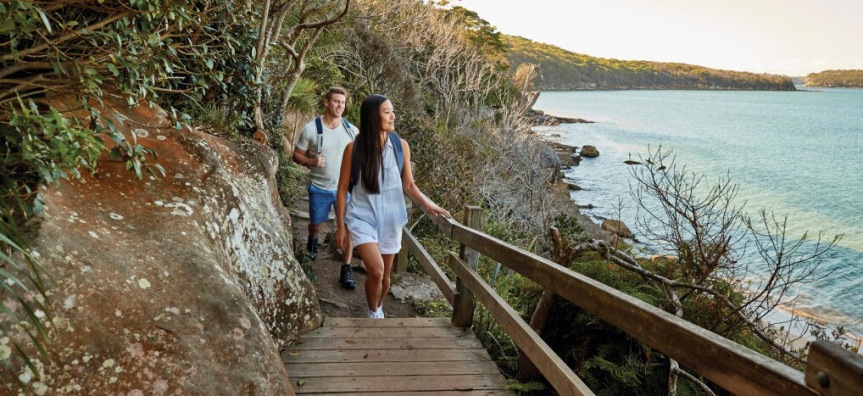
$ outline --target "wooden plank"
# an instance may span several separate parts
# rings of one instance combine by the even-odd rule
[[[385,319],[357,318],[334,318],[328,317],[324,319],[323,326],[340,327],[362,327],[366,328],[371,327],[444,327],[448,328],[451,327],[449,318],[389,318]]]
[[[509,305],[498,296],[495,292],[479,275],[457,256],[451,252],[449,258],[451,264],[460,280],[475,293],[476,297],[497,320],[499,325],[510,335],[517,345],[531,360],[560,395],[595,395],[559,357],[529,326]]]
[[[297,394],[332,392],[360,392],[429,391],[486,390],[505,390],[506,383],[500,374],[494,375],[451,375],[429,376],[388,376],[366,377],[346,377],[328,378],[306,377],[291,377]],[[300,381],[304,381],[304,386],[296,386]]]
[[[453,239],[472,247],[481,253],[503,264],[656,349],[677,360],[684,366],[696,372],[735,394],[784,395],[815,395],[814,391],[803,382],[803,374],[787,366],[684,320],[569,269],[492,237],[456,223],[452,227]]]
[[[349,363],[321,363],[311,364],[303,363],[285,364],[286,369],[291,377],[342,377],[397,376],[436,375],[486,375],[501,374],[498,368],[494,362],[460,361],[462,362],[448,362],[444,364],[437,362],[371,362]]]
[[[456,293],[454,284],[449,279],[430,255],[406,227],[403,230],[403,242],[414,254],[417,260],[424,267],[425,271],[441,291],[448,302],[452,306],[454,302]]]
[[[317,337],[332,337],[343,338],[347,337],[356,338],[367,338],[371,337],[378,338],[382,337],[399,338],[444,338],[467,337],[473,337],[473,333],[468,329],[449,327],[406,327],[402,328],[386,327],[372,327],[368,328],[358,327],[332,327],[324,326],[307,335]]]
[[[828,396],[851,395],[863,395],[863,356],[854,353],[830,342],[821,340],[811,343],[805,375],[805,380],[808,385],[822,395]]]
[[[382,395],[389,396],[413,396],[417,395],[442,396],[512,396],[515,394],[510,391],[502,390],[479,390],[477,391],[423,391],[401,392],[387,392]],[[351,392],[350,395],[361,396],[381,396],[383,393],[375,392]],[[315,396],[343,396],[347,393],[309,393],[306,395]]]
[[[469,327],[472,325],[474,312],[474,297],[469,288],[465,286],[458,277],[456,280],[456,297],[453,304],[452,325],[459,327]],[[482,230],[483,216],[483,211],[481,207],[473,206],[466,206],[464,213],[464,221],[465,225],[476,230]],[[464,244],[460,246],[460,252],[459,256],[467,263],[468,267],[475,271],[478,267],[479,253],[475,250]]]
[[[288,348],[292,351],[317,350],[345,350],[368,349],[448,349],[471,348],[482,348],[481,343],[474,337],[442,338],[322,338],[304,337],[295,345]]]
[[[486,349],[478,348],[463,348],[458,349],[384,350],[307,350],[303,351],[289,350],[282,353],[282,358],[285,363],[316,363],[359,362],[446,362],[469,361],[492,361]]]

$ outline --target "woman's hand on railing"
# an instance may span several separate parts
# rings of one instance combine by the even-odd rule
[[[335,236],[335,240],[338,248],[344,251],[347,245],[349,236],[345,226],[342,224],[337,227],[337,231]]]
[[[429,203],[429,204],[426,208],[426,212],[431,216],[441,215],[445,217],[446,218],[452,218],[451,214],[445,209],[444,209],[440,207],[434,203]]]

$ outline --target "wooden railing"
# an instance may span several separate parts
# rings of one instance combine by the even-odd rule
[[[462,245],[459,254],[449,253],[448,264],[457,276],[454,284],[406,227],[403,231],[403,246],[398,258],[397,270],[405,270],[407,263],[407,252],[410,251],[440,289],[453,308],[452,325],[459,327],[469,327],[472,323],[474,300],[479,300],[522,351],[561,395],[594,395],[591,391],[523,319],[476,272],[480,253],[511,269],[670,357],[734,394],[743,395],[822,395],[826,396],[863,395],[863,357],[828,342],[814,342],[810,349],[807,369],[805,374],[662,310],[551,261],[481,232],[483,215],[481,208],[469,206],[465,210],[464,224],[439,216],[429,216],[441,232]]]

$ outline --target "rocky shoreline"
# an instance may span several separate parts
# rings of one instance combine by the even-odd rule
[[[561,124],[572,123],[594,123],[591,121],[579,118],[574,118],[562,117],[546,114],[540,110],[529,109],[526,115],[537,125],[557,126]]]
[[[592,209],[594,205],[579,205],[570,196],[570,191],[578,191],[583,189],[574,183],[565,179],[564,172],[579,164],[584,156],[594,156],[599,155],[594,146],[571,146],[547,139],[542,139],[543,143],[546,147],[545,152],[549,154],[554,153],[557,158],[545,159],[539,167],[543,169],[554,168],[551,189],[556,207],[563,208],[563,212],[568,213],[576,218],[579,224],[591,238],[605,241],[612,244],[616,243],[619,237],[630,238],[634,237],[625,225],[616,227],[608,227],[605,223],[601,224],[596,223],[590,216],[582,213],[580,209]],[[592,155],[593,151],[597,155]]]
[[[593,205],[580,205],[570,197],[570,191],[577,191],[583,188],[565,179],[564,172],[579,164],[583,157],[590,157],[583,154],[586,148],[596,148],[592,146],[573,146],[561,143],[555,140],[561,136],[557,134],[549,134],[542,138],[543,143],[558,155],[560,167],[557,182],[552,186],[552,190],[561,202],[558,204],[570,206],[577,215],[578,223],[584,228],[586,233],[592,238],[615,244],[619,237],[636,241],[635,236],[626,226],[623,222],[607,219],[600,224],[588,215],[581,213],[580,209],[592,209]],[[805,348],[812,338],[802,335],[778,325],[765,321],[764,325],[772,328],[777,331],[776,341],[789,341],[790,346],[796,349]],[[796,314],[832,329],[836,327],[830,320],[810,311],[789,308],[779,305],[777,316]],[[863,337],[848,331],[843,338],[849,342],[859,345],[863,341]],[[572,120],[572,119],[550,116],[556,119]]]

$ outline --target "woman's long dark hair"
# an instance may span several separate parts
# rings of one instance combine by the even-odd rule
[[[388,99],[381,95],[373,94],[366,97],[361,104],[360,115],[360,132],[357,136],[355,143],[357,150],[357,157],[353,159],[359,161],[361,168],[361,175],[360,179],[366,191],[371,194],[380,194],[378,175],[383,167],[383,141],[381,141],[381,129],[382,121],[380,115],[380,108]]]

